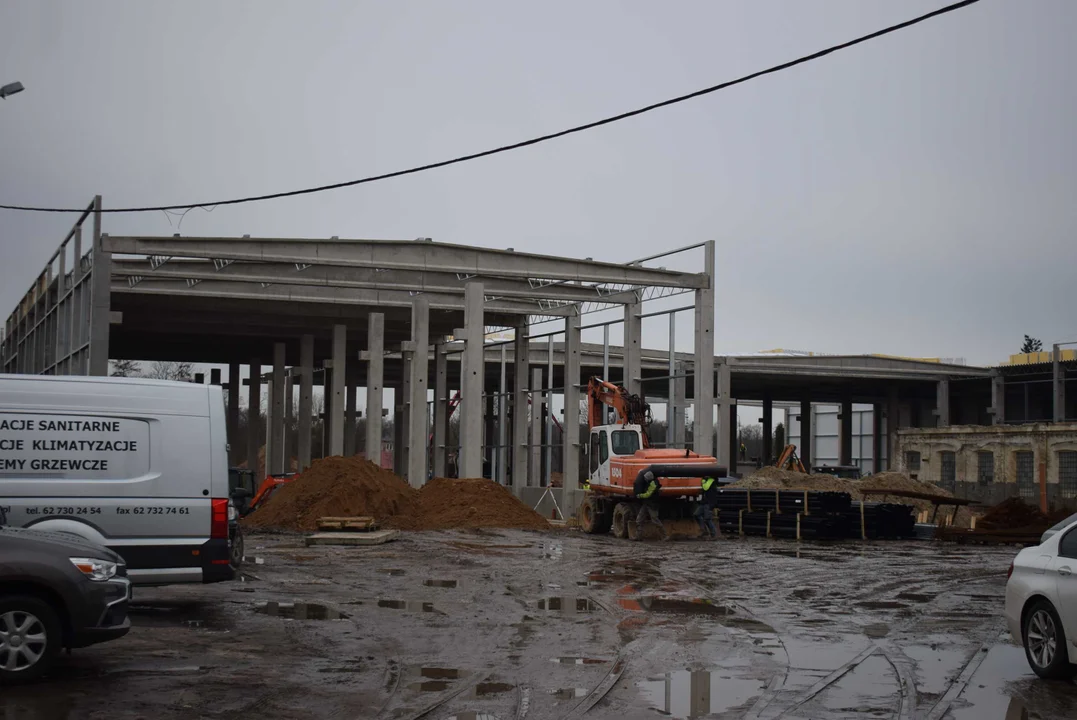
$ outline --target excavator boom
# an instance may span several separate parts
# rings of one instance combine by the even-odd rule
[[[618,423],[624,425],[635,424],[642,428],[642,444],[644,448],[649,447],[647,428],[651,420],[650,406],[640,396],[629,393],[625,388],[608,382],[596,377],[591,377],[588,384],[588,427],[593,428],[607,424],[604,407],[612,407],[618,415]]]

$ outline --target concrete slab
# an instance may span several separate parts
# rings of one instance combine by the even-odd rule
[[[371,532],[340,532],[318,533],[305,537],[305,546],[326,545],[343,545],[366,546],[383,544],[394,539],[400,534],[395,528]]]

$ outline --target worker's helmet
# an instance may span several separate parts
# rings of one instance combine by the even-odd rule
[[[644,479],[648,481],[653,481],[655,477],[653,472],[651,470],[647,470],[644,474]]]

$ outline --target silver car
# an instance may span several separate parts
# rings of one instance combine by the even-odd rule
[[[1029,665],[1038,676],[1050,679],[1071,678],[1077,670],[1073,662],[1077,661],[1077,517],[1071,517],[1055,528],[1041,545],[1023,549],[1012,561],[1006,592],[1005,617],[1011,634],[1016,642],[1024,646]]]
[[[1041,544],[1045,543],[1049,539],[1061,530],[1077,522],[1077,512],[1045,531],[1041,537]]]

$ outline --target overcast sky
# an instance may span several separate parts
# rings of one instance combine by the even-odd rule
[[[791,71],[608,127],[467,165],[321,195],[189,214],[182,223],[184,235],[328,236],[433,240],[622,261],[710,238],[717,241],[718,282],[716,343],[719,354],[779,347],[836,352],[965,357],[980,364],[1005,360],[1028,332],[1047,343],[1077,339],[1072,301],[1077,274],[1077,143],[1073,70],[1077,65],[1077,1],[986,0],[969,8]],[[345,180],[471,152],[586,121],[745,74],[942,6],[945,0],[795,0],[456,2],[68,2],[11,0],[0,5],[0,84],[20,79],[27,91],[0,102],[0,198],[3,202],[82,206],[99,192],[108,206],[202,201]],[[0,212],[0,311],[7,316],[69,227],[72,217]],[[168,235],[176,231],[163,214],[106,217],[106,232]],[[651,328],[646,341],[664,348],[664,330]]]

